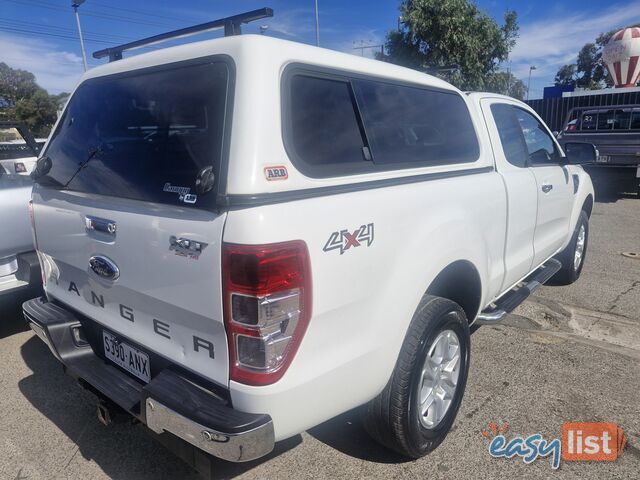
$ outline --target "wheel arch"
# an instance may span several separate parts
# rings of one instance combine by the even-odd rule
[[[482,284],[479,272],[475,266],[469,260],[459,260],[451,263],[447,266],[436,276],[425,292],[430,295],[446,298],[459,304],[465,312],[467,319],[471,324],[479,312],[482,296]]]
[[[575,194],[573,201],[567,232],[567,237],[559,250],[560,251],[564,250],[570,242],[581,212],[584,211],[589,219],[591,216],[594,204],[595,194],[590,176],[582,170],[580,170],[573,176],[577,175],[580,180],[578,190]]]
[[[592,213],[594,201],[593,197],[590,193],[586,198],[582,205],[581,211],[585,211],[589,219]]]

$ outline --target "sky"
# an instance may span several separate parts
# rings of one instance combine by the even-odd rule
[[[273,8],[275,17],[243,26],[244,33],[258,33],[260,25],[268,25],[267,35],[310,44],[315,43],[314,0],[246,0],[226,1],[204,0],[87,0],[80,8],[80,16],[88,54],[89,66],[95,66],[106,61],[93,59],[90,53],[106,47],[266,6]],[[501,24],[504,11],[510,8],[517,11],[520,28],[518,41],[510,55],[511,71],[527,84],[530,65],[537,66],[532,72],[530,98],[541,98],[543,87],[551,85],[559,66],[573,62],[581,46],[595,39],[599,33],[640,21],[640,0],[579,0],[574,2],[545,0],[477,0],[477,5]],[[82,72],[82,61],[71,0],[0,0],[0,62],[33,72],[39,84],[51,93],[73,90]],[[358,45],[382,45],[388,31],[397,27],[400,0],[319,0],[320,46],[358,55],[372,55],[373,49],[359,50]],[[223,32],[211,32],[194,37],[190,40],[221,36]]]

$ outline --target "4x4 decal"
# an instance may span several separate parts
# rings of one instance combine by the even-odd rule
[[[374,237],[374,223],[369,223],[369,224],[361,226],[352,233],[348,230],[344,230],[332,232],[323,249],[326,252],[333,250],[340,250],[341,255],[347,250],[352,247],[358,247],[365,243],[367,247],[373,243]]]

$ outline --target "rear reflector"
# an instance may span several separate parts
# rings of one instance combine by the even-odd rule
[[[34,245],[36,252],[38,252],[38,256],[40,261],[40,269],[42,281],[43,286],[46,286],[46,281],[45,268],[42,259],[38,250],[38,244],[36,231],[35,218],[34,208],[33,204],[33,200],[28,200],[28,209],[32,232],[32,237]]]
[[[37,250],[38,248],[36,232],[35,221],[35,216],[34,212],[33,201],[29,199],[28,204],[28,209],[29,215],[32,231],[32,236],[34,244],[35,249]]]
[[[303,240],[282,243],[259,245],[223,244],[223,264],[225,320],[230,352],[230,376],[232,380],[252,385],[265,385],[273,383],[280,379],[293,359],[305,332],[311,315],[311,277],[308,250]]]

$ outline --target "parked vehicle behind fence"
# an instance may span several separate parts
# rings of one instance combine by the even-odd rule
[[[640,105],[626,105],[624,106],[592,107],[575,108],[568,113],[563,130],[558,136],[561,146],[568,142],[588,142],[595,145],[599,153],[596,163],[587,167],[596,185],[596,190],[609,191],[622,191],[640,194]]]

